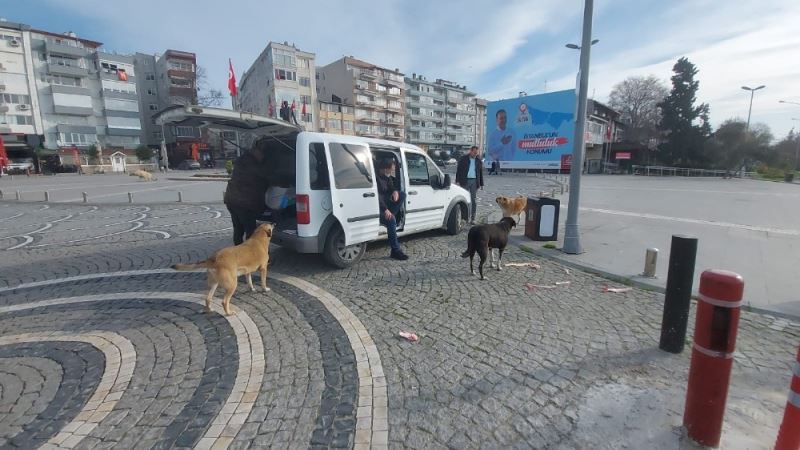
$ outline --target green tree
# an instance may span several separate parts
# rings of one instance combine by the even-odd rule
[[[89,161],[91,165],[97,165],[101,163],[101,151],[97,146],[93,144],[87,148],[87,153],[89,156]]]
[[[137,157],[140,161],[147,162],[151,161],[153,157],[154,152],[151,148],[145,145],[139,145],[135,150]]]
[[[729,119],[721,124],[714,133],[706,148],[711,166],[715,168],[735,171],[746,165],[752,165],[755,161],[769,165],[775,165],[778,155],[770,144],[773,138],[772,133],[766,125],[760,124],[753,125],[748,132],[746,123],[739,119]]]
[[[686,57],[679,59],[673,67],[672,88],[669,95],[658,105],[661,110],[661,119],[658,126],[659,130],[662,134],[662,142],[658,148],[658,156],[662,163],[683,167],[700,167],[708,165],[709,161],[704,153],[704,146],[711,133],[711,129],[708,122],[709,106],[705,104],[695,105],[699,82],[694,79],[698,70]]]

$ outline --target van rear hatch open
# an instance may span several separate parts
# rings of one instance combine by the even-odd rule
[[[300,127],[276,118],[267,117],[245,112],[235,111],[227,109],[206,107],[194,105],[186,106],[176,105],[164,109],[154,116],[157,125],[172,125],[202,127],[207,127],[221,130],[240,131],[249,131],[254,133],[254,137],[263,136],[284,136],[303,131]]]

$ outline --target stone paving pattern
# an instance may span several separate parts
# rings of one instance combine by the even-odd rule
[[[683,395],[690,354],[670,355],[657,350],[663,296],[637,289],[621,294],[602,293],[606,280],[539,259],[540,270],[517,266],[489,272],[485,282],[469,274],[468,261],[458,257],[465,247],[465,236],[431,232],[402,240],[411,260],[400,263],[389,259],[386,243],[372,244],[363,262],[349,270],[331,270],[319,257],[273,248],[274,272],[299,277],[333,294],[361,321],[380,354],[388,397],[382,397],[388,419],[388,435],[373,434],[372,445],[394,448],[571,448],[604,447],[604,442],[591,442],[581,431],[587,392],[601,386],[622,384]],[[136,365],[130,384],[110,413],[76,448],[192,447],[214,421],[231,391],[238,364],[236,336],[225,318],[196,304],[135,296],[130,299],[51,306],[0,314],[0,335],[57,331],[76,333],[104,330],[124,337],[135,347]],[[365,447],[354,439],[359,423],[357,362],[340,323],[312,297],[285,282],[270,280],[271,292],[251,292],[241,283],[232,303],[254,322],[262,339],[266,363],[260,391],[229,448]],[[222,204],[109,206],[0,203],[0,287],[95,273],[166,268],[175,262],[198,261],[229,242],[228,219]],[[55,418],[77,414],[103,369],[103,362],[74,369],[58,353],[71,349],[70,361],[102,354],[83,343],[41,342],[0,347],[0,438],[26,445],[37,437],[26,433],[25,425],[44,418],[56,426]],[[742,313],[726,431],[737,426],[755,408],[765,449],[777,432],[800,331],[800,324],[768,316]],[[205,292],[204,273],[158,273],[73,281],[40,287],[0,291],[0,307],[57,298],[139,292]],[[552,189],[553,181],[517,175],[488,178],[489,188],[480,193],[479,216],[488,216],[496,194]],[[535,260],[530,254],[511,247],[503,262]],[[421,342],[410,343],[396,337],[401,329],[418,333]],[[75,392],[68,402],[56,402],[66,385]],[[548,286],[567,280],[569,284],[529,290],[525,283]],[[19,387],[19,379],[30,372],[31,386]],[[62,405],[54,414],[42,415],[51,405]]]

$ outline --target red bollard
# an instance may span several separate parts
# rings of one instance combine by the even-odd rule
[[[800,449],[800,350],[799,348],[793,371],[793,376],[784,416],[775,446],[775,450],[795,450]]]
[[[703,445],[714,447],[719,446],[732,364],[744,285],[742,277],[734,272],[713,269],[704,271],[701,276],[695,326],[695,330],[683,423],[687,430],[690,438]]]

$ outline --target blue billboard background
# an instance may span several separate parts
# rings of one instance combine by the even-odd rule
[[[497,160],[502,168],[566,169],[570,166],[574,134],[574,112],[576,105],[575,89],[490,102],[487,106],[487,146],[485,159],[488,165]]]

